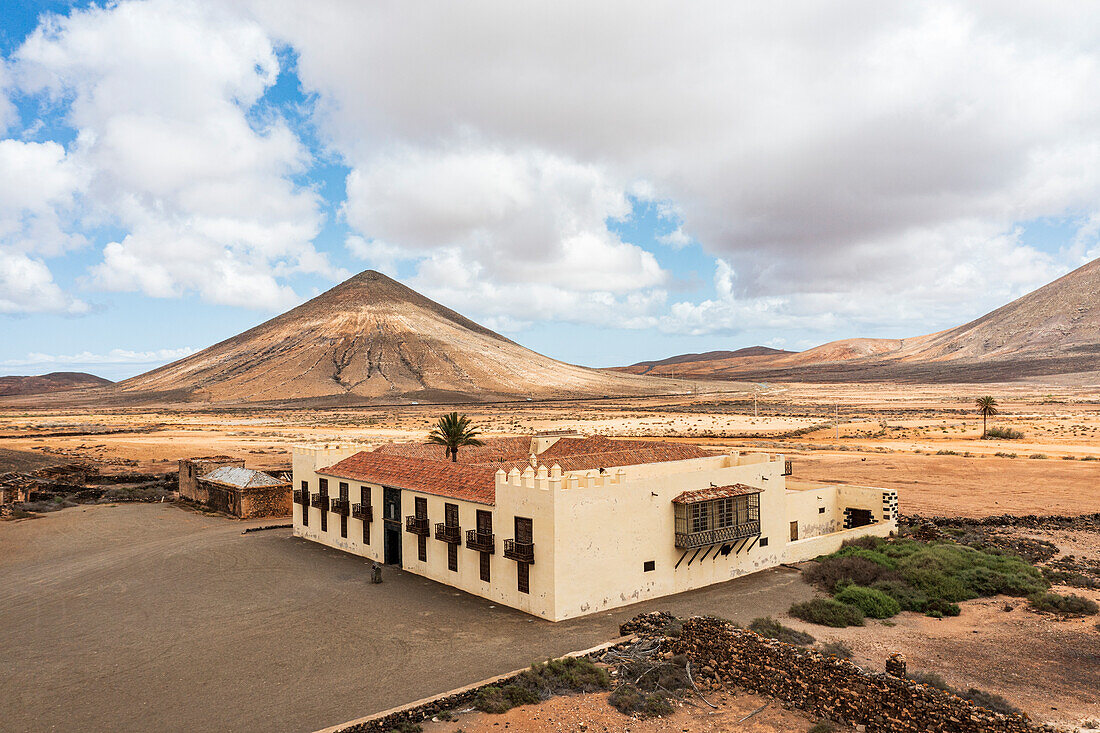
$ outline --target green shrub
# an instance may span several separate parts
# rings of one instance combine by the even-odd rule
[[[835,596],[837,601],[857,607],[868,617],[879,619],[892,617],[901,611],[900,604],[894,598],[880,590],[863,586],[853,585],[845,588]]]
[[[815,642],[814,637],[807,633],[795,630],[780,623],[769,616],[755,619],[749,624],[748,629],[762,636],[778,640],[787,643],[800,646],[809,646]]]
[[[1069,615],[1096,615],[1100,609],[1097,603],[1089,599],[1075,594],[1063,595],[1050,592],[1032,594],[1029,598],[1029,602],[1036,610]]]
[[[982,439],[1020,439],[1025,436],[1022,432],[1011,428],[995,426],[988,429]]]
[[[1028,455],[1029,459],[1046,459],[1049,457],[1044,454],[1030,454],[1032,455]]]
[[[790,615],[808,622],[832,627],[863,626],[864,616],[861,610],[857,607],[845,604],[830,598],[817,598],[810,601],[792,605],[789,611]]]
[[[1017,457],[1017,453],[1005,452],[997,452],[993,454],[996,457],[1008,458],[1013,459]]]
[[[846,546],[829,556],[831,558],[858,557],[891,570],[895,570],[897,566],[896,560],[875,549],[870,549],[859,546]]]
[[[927,615],[937,618],[942,618],[946,616],[956,617],[960,615],[961,609],[958,604],[949,602],[941,598],[934,598],[929,601],[925,609]]]
[[[674,710],[665,695],[657,692],[646,694],[641,691],[633,684],[627,683],[614,690],[608,698],[608,703],[624,714],[646,718],[670,715]]]
[[[476,709],[483,712],[491,714],[501,714],[508,711],[512,706],[504,696],[501,688],[494,686],[489,686],[479,691],[473,704]]]
[[[844,659],[851,659],[853,654],[850,646],[841,641],[835,641],[824,644],[821,649],[822,653]]]
[[[924,592],[907,584],[903,581],[895,580],[893,581],[878,581],[872,587],[885,593],[895,599],[903,611],[925,612],[930,599]]]
[[[827,556],[806,567],[803,577],[806,581],[829,593],[835,592],[839,584],[871,585],[877,581],[897,578],[897,573],[891,569],[863,557],[847,556],[839,557]]]

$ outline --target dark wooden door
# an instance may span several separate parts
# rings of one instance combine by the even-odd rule
[[[401,501],[400,490],[387,487],[383,491],[383,519],[399,523],[401,520]]]
[[[533,533],[532,520],[529,518],[515,517],[515,540],[517,544],[529,544],[533,543]]]
[[[482,510],[477,510],[477,532],[480,534],[492,534],[492,515],[490,511]]]
[[[384,522],[384,562],[387,564],[401,566],[402,562],[401,533],[399,526],[389,522]]]

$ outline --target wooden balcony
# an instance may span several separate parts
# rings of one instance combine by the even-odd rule
[[[729,542],[761,534],[759,520],[725,527],[695,532],[675,532],[675,547],[683,549],[687,549]]]
[[[533,543],[518,542],[513,539],[504,539],[504,557],[519,562],[534,563],[534,547]]]
[[[476,530],[468,530],[466,534],[466,547],[472,550],[489,553],[491,554],[495,552],[495,535],[491,533],[483,533]]]
[[[426,537],[430,535],[429,521],[426,517],[406,516],[406,531],[412,534]]]
[[[310,505],[315,508],[324,509],[328,509],[328,499],[327,495],[319,494],[313,494],[310,501]]]
[[[356,519],[366,522],[373,522],[373,509],[371,505],[365,505],[361,503],[356,503],[352,505],[351,516]]]
[[[452,526],[445,523],[435,523],[435,539],[451,544],[462,544],[461,531],[460,527],[456,525]]]
[[[349,516],[350,507],[349,500],[342,498],[336,497],[331,499],[331,510],[332,512],[342,516]]]
[[[790,460],[784,460],[784,470],[781,476],[791,476],[793,471],[793,462]]]

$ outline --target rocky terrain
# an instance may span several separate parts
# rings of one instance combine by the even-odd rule
[[[907,339],[875,339],[857,338],[831,342],[800,353],[778,352],[761,347],[683,356],[617,368],[625,372],[653,375],[672,375],[684,378],[819,382],[898,381],[933,383],[995,382],[1035,379],[1076,384],[1094,384],[1100,380],[1100,307],[1095,294],[1100,291],[1100,258],[1035,291],[973,321],[945,331]]]
[[[29,395],[107,386],[113,384],[111,381],[91,374],[79,372],[55,372],[36,376],[10,376],[0,377],[0,396]]]

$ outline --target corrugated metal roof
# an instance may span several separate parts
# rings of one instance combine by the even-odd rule
[[[259,471],[242,467],[224,466],[201,476],[199,481],[209,481],[244,488],[253,488],[285,485],[286,482]]]

